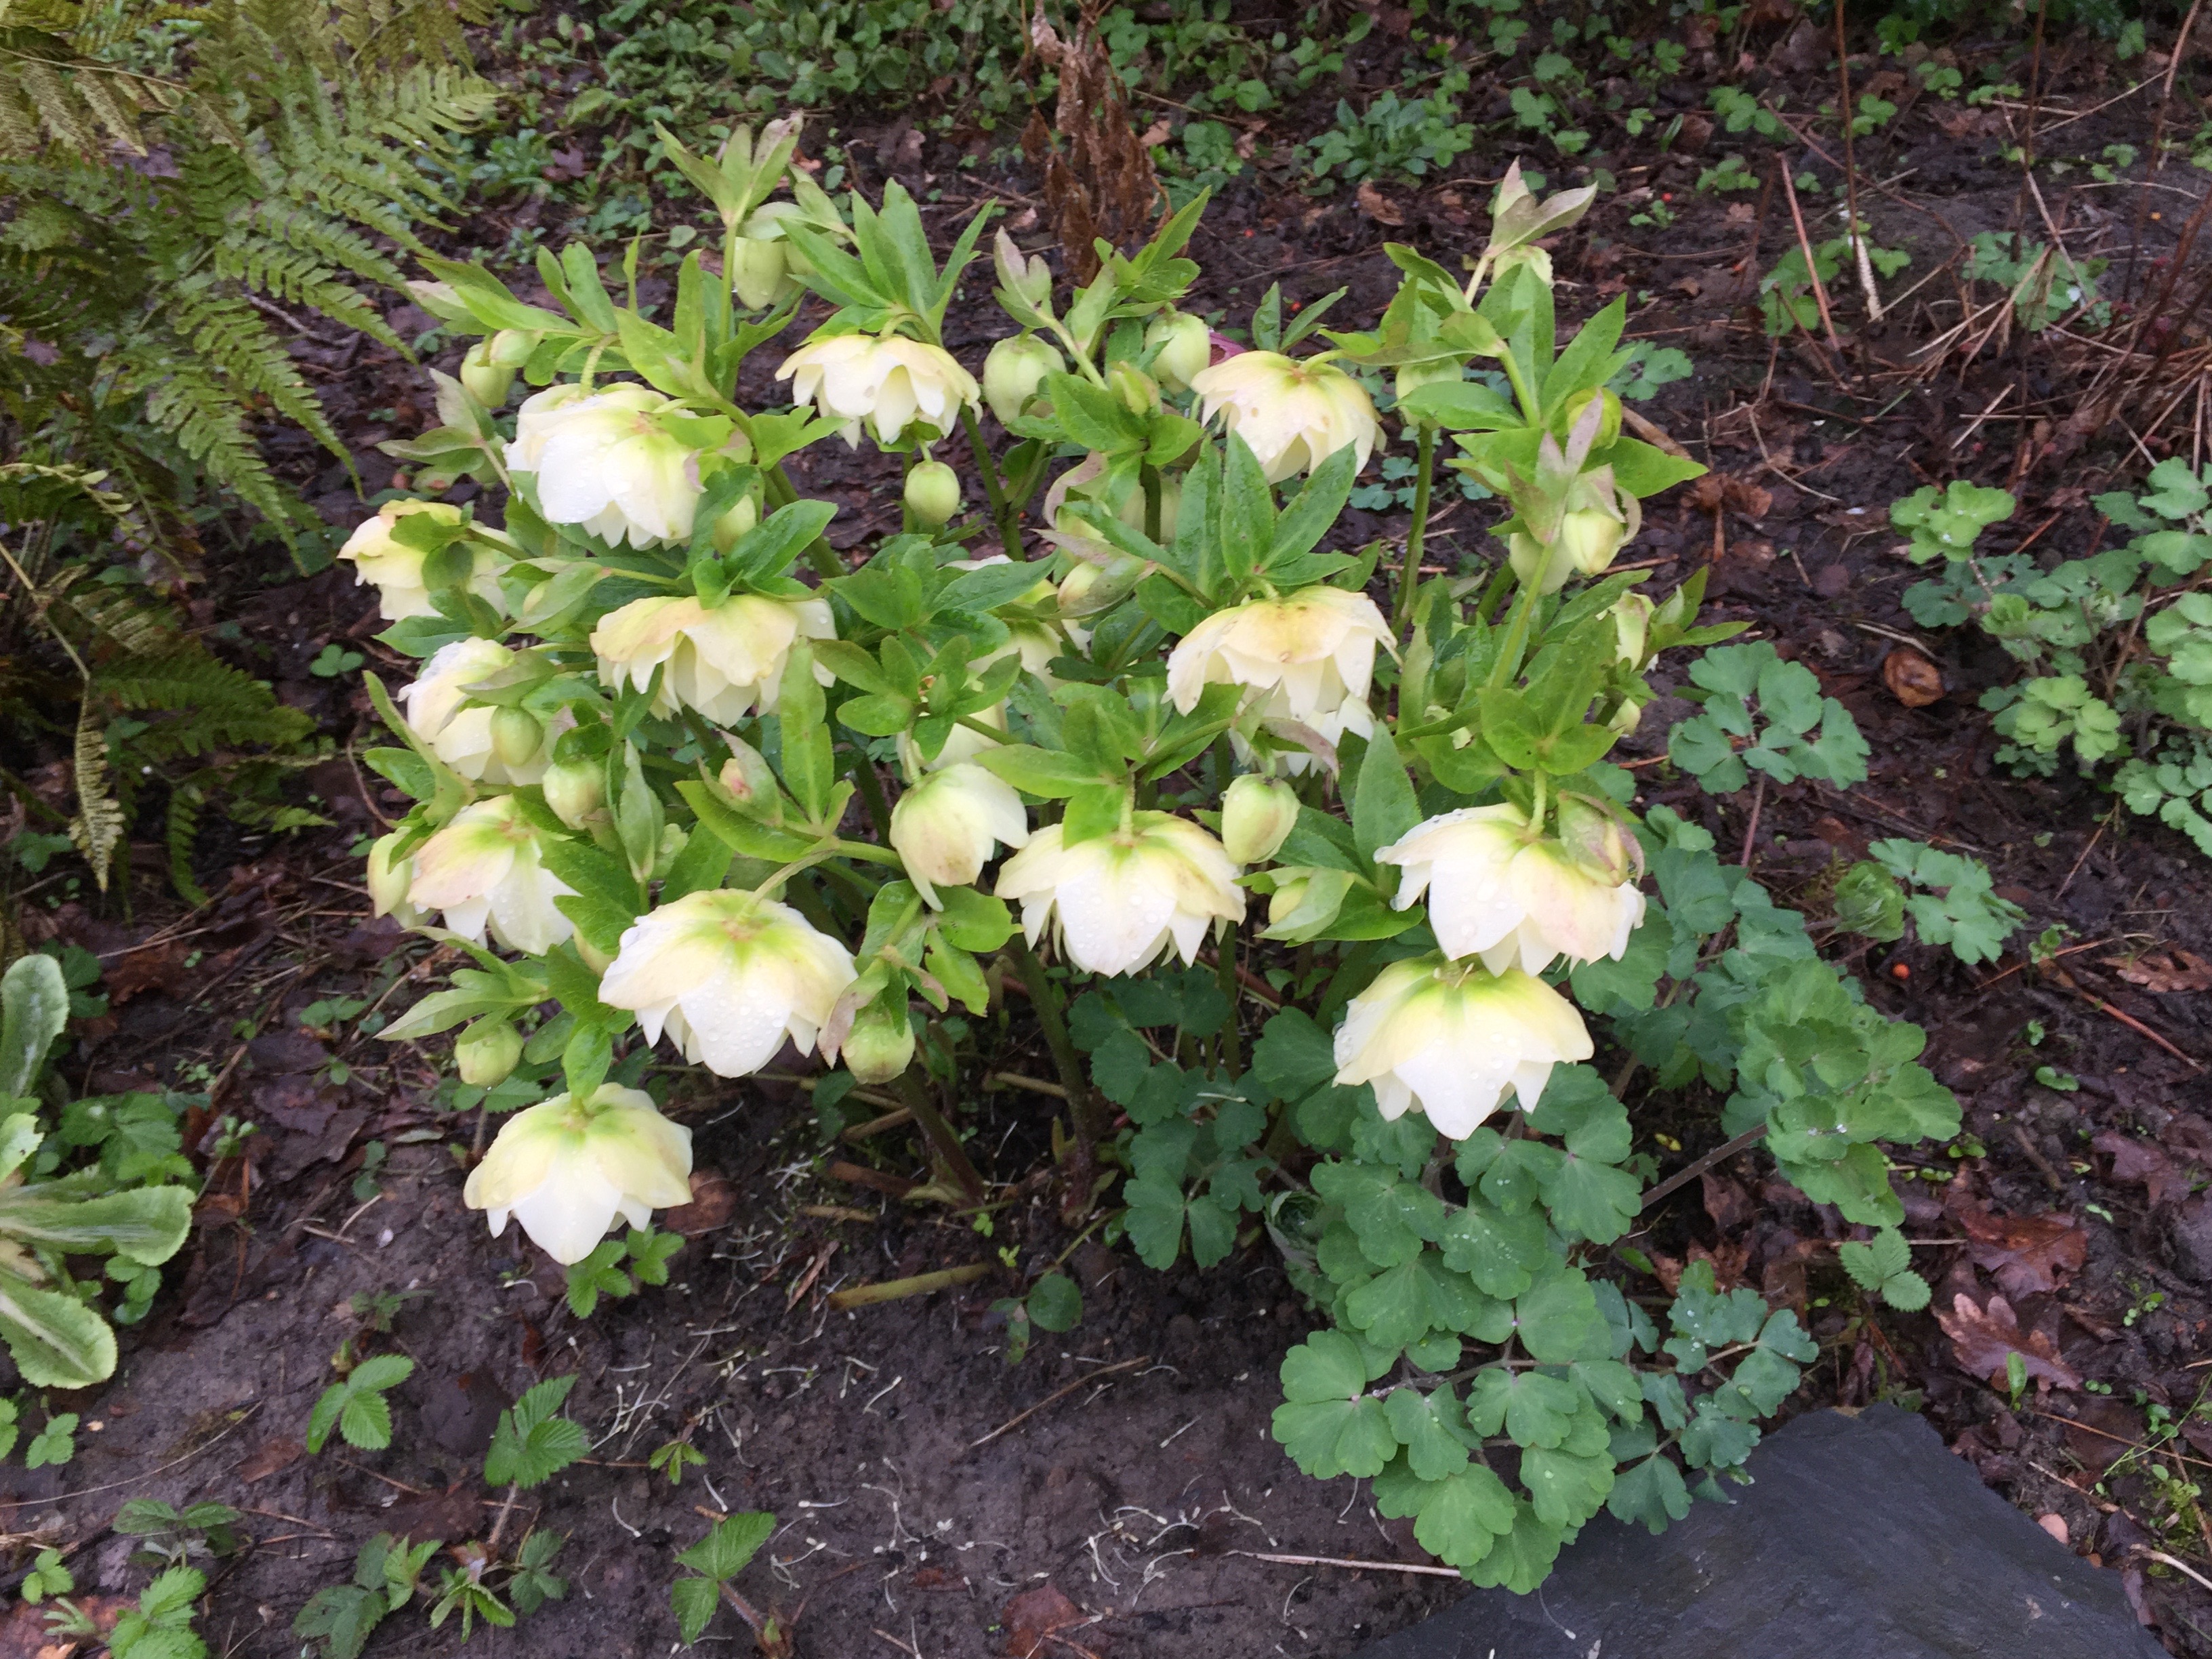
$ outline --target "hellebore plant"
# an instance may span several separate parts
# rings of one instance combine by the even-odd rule
[[[903,189],[836,204],[792,168],[788,122],[703,159],[661,140],[723,221],[721,266],[687,256],[665,315],[617,302],[589,247],[538,256],[539,307],[479,267],[437,262],[417,292],[487,372],[437,383],[441,425],[394,453],[483,487],[501,527],[472,506],[387,507],[347,548],[421,675],[395,698],[368,686],[399,742],[366,758],[417,804],[368,856],[375,905],[471,957],[385,1035],[453,1032],[468,1097],[509,1116],[468,1183],[467,1200],[569,1262],[686,1195],[693,1066],[738,1082],[774,1065],[896,1088],[933,1165],[916,1201],[988,1202],[956,1121],[1012,1018],[1040,1033],[1060,1076],[1052,1135],[1069,1220],[1105,1205],[1105,1235],[1157,1267],[1272,1242],[1322,1328],[1285,1359],[1275,1433],[1310,1474],[1372,1478],[1376,1502],[1472,1578],[1528,1590],[1599,1509],[1657,1528],[1732,1479],[1813,1351],[1791,1313],[1689,1272],[1671,1309],[1621,1287],[1650,1264],[1622,1247],[1656,1167],[1622,1102],[1698,1082],[1724,1103],[1714,1138],[1758,1130],[1788,1180],[1887,1239],[1903,1216],[1878,1143],[1954,1132],[1956,1108],[1915,1061],[1920,1034],[1882,1019],[1701,829],[1662,807],[1637,813],[1638,776],[1606,758],[1652,700],[1649,665],[1735,631],[1697,625],[1702,579],[1654,602],[1617,564],[1650,498],[1702,469],[1622,431],[1619,301],[1562,339],[1543,246],[1589,206],[1587,190],[1538,200],[1513,171],[1471,281],[1393,246],[1402,283],[1373,329],[1307,344],[1340,294],[1285,322],[1271,289],[1239,350],[1187,311],[1201,198],[1073,292],[1002,231],[990,256],[1009,330],[971,369],[945,348],[945,313],[983,244],[986,209],[939,262]],[[854,566],[823,538],[836,507],[801,497],[781,463],[830,437],[902,457],[906,522]],[[1504,499],[1487,559],[1461,574],[1423,568],[1433,475],[1449,463]],[[1399,543],[1342,545],[1346,498],[1394,426],[1418,454],[1413,521]],[[736,403],[738,369],[811,306],[774,371],[793,408]],[[508,426],[485,393],[501,364],[533,387]]]

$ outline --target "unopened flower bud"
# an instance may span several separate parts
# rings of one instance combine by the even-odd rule
[[[769,241],[746,236],[737,239],[733,267],[734,290],[742,306],[756,311],[769,308],[787,296],[795,287],[789,275],[788,245],[780,238]]]
[[[602,809],[605,799],[604,764],[590,759],[553,763],[540,780],[547,805],[569,829],[581,830]]]
[[[718,518],[711,532],[714,544],[719,553],[727,554],[739,539],[757,525],[759,515],[757,504],[750,495],[741,498]]]
[[[1411,392],[1430,384],[1458,382],[1463,376],[1460,363],[1450,360],[1433,360],[1401,365],[1395,370],[1394,395],[1401,404]]]
[[[904,489],[904,503],[919,526],[933,531],[949,521],[962,505],[959,477],[947,464],[935,460],[924,460],[908,471]]]
[[[459,1074],[465,1084],[489,1089],[507,1079],[523,1054],[524,1039],[513,1024],[502,1019],[485,1018],[467,1025],[454,1042],[454,1057]]]
[[[1656,608],[1653,601],[1644,594],[1631,592],[1624,595],[1612,608],[1611,614],[1615,625],[1620,660],[1633,668],[1642,665],[1647,649],[1650,619]]]
[[[499,330],[484,341],[489,362],[498,367],[513,369],[523,367],[537,348],[540,337],[533,332],[512,328]]]
[[[1562,412],[1562,433],[1571,433],[1594,399],[1601,399],[1601,413],[1593,447],[1602,449],[1618,440],[1622,423],[1622,406],[1619,396],[1610,390],[1601,389],[1595,392],[1586,391],[1574,394],[1565,402]]]
[[[1222,842],[1231,860],[1248,866],[1267,861],[1279,850],[1297,820],[1300,804],[1289,782],[1247,773],[1234,779],[1224,793],[1222,820]]]
[[[472,344],[463,358],[459,378],[470,393],[489,409],[495,410],[505,404],[514,379],[514,368],[496,363],[491,356],[492,339],[487,338]]]
[[[891,1081],[905,1072],[912,1061],[916,1042],[904,994],[878,996],[860,1010],[841,1048],[844,1066],[863,1085],[879,1085]]]
[[[1042,306],[1049,298],[1053,278],[1049,265],[1042,256],[1026,257],[1003,228],[998,233],[994,244],[994,260],[1000,280],[1008,289],[1033,306]]]
[[[739,807],[752,811],[766,811],[775,807],[779,799],[778,785],[766,759],[758,750],[740,738],[725,736],[732,757],[720,769],[719,781]]]
[[[1557,809],[1559,841],[1577,860],[1613,884],[1627,883],[1641,876],[1642,848],[1618,816],[1601,802],[1577,793],[1563,793],[1559,798]]]
[[[1281,925],[1297,912],[1304,901],[1311,878],[1306,875],[1298,875],[1279,881],[1268,899],[1268,915],[1271,927]]]
[[[1133,415],[1145,416],[1156,412],[1161,406],[1160,387],[1152,376],[1127,363],[1115,363],[1107,372],[1107,385]]]
[[[983,395],[1002,425],[1019,416],[1049,374],[1065,369],[1065,362],[1058,350],[1049,343],[1036,336],[1028,334],[1000,339],[994,344],[985,360],[982,379]]]
[[[495,708],[489,721],[492,746],[501,761],[511,770],[526,767],[536,756],[544,741],[544,727],[536,716],[519,707],[507,706]]]
[[[1144,331],[1145,347],[1157,349],[1152,369],[1161,383],[1176,392],[1187,392],[1196,375],[1210,365],[1212,350],[1210,331],[1202,318],[1170,310],[1155,317]]]

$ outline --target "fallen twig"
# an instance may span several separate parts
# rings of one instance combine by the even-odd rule
[[[1639,1212],[1645,1211],[1689,1182],[1762,1139],[1767,1132],[1767,1125],[1762,1123],[1724,1143],[1653,1188],[1645,1194],[1639,1206]]]
[[[1334,1557],[1233,1550],[1227,1553],[1273,1564],[1309,1566],[1332,1566],[1358,1570],[1388,1571],[1426,1576],[1461,1577],[1457,1569],[1431,1564],[1416,1564]]]
[[[1070,1395],[1078,1391],[1102,1377],[1150,1363],[1152,1356],[1147,1355],[1115,1364],[1086,1375],[1041,1400],[988,1433],[969,1443],[963,1452],[972,1451],[1006,1434],[1025,1420]]]

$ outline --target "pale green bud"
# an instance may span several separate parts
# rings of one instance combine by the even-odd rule
[[[1571,433],[1594,398],[1601,400],[1601,414],[1596,436],[1591,447],[1602,449],[1618,440],[1622,424],[1622,405],[1619,396],[1609,390],[1601,389],[1595,392],[1584,391],[1571,396],[1563,405],[1560,428],[1562,434]]]
[[[477,1020],[464,1030],[454,1042],[456,1067],[463,1083],[488,1089],[505,1080],[511,1074],[522,1054],[525,1041],[513,1024],[502,1019],[486,1018]]]
[[[742,498],[723,513],[716,521],[711,532],[713,543],[718,552],[727,554],[743,536],[757,526],[759,517],[758,506],[753,498],[749,495]]]
[[[842,1047],[842,1057],[848,1070],[862,1085],[878,1085],[894,1080],[908,1068],[915,1053],[915,1041],[904,994],[879,996],[860,1010]]]
[[[736,240],[732,270],[734,290],[740,303],[748,309],[763,310],[772,307],[793,293],[797,286],[789,275],[789,245],[781,238],[770,240],[745,236]]]
[[[1113,364],[1107,372],[1107,386],[1133,415],[1145,416],[1156,412],[1161,408],[1161,396],[1158,384],[1149,375],[1130,364],[1124,362]]]
[[[538,753],[544,741],[544,727],[537,717],[520,707],[505,706],[495,708],[489,721],[492,746],[501,761],[511,769],[526,766]]]
[[[986,359],[982,377],[983,395],[1002,425],[1020,416],[1048,374],[1065,369],[1064,359],[1051,343],[1032,334],[1002,338],[993,345]]]
[[[1288,781],[1245,773],[1234,779],[1224,793],[1222,820],[1222,842],[1231,860],[1243,866],[1256,865],[1270,860],[1279,848],[1297,820],[1300,802]]]
[[[581,830],[596,817],[601,817],[605,798],[604,763],[597,761],[582,760],[551,764],[540,782],[548,806],[569,829]]]
[[[501,329],[488,337],[484,343],[489,362],[498,367],[513,369],[521,368],[536,349],[540,337],[533,332],[515,329]]]
[[[924,460],[908,471],[904,489],[904,503],[920,526],[933,531],[949,521],[962,505],[959,477],[948,465],[937,460]]]
[[[488,409],[496,410],[505,404],[512,387],[515,372],[513,367],[500,365],[492,356],[493,340],[489,337],[473,343],[463,358],[459,377],[468,392]]]
[[[1145,331],[1144,343],[1147,349],[1158,349],[1153,362],[1153,371],[1162,384],[1177,392],[1188,392],[1196,375],[1210,365],[1212,349],[1210,332],[1203,319],[1170,309],[1151,320]]]
[[[1432,360],[1426,362],[1402,364],[1396,368],[1394,379],[1394,394],[1401,403],[1413,392],[1428,385],[1438,383],[1455,383],[1462,378],[1462,366],[1453,360]]]

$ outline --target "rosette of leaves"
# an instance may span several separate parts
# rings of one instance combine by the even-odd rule
[[[33,1089],[48,1050],[66,1024],[69,998],[59,966],[50,957],[35,954],[19,958],[0,978],[0,1333],[25,1381],[35,1386],[68,1389],[88,1386],[112,1376],[118,1358],[114,1335],[106,1318],[67,1272],[67,1257],[105,1256],[135,1268],[154,1268],[176,1253],[189,1231],[191,1193],[179,1183],[122,1188],[101,1165],[43,1180],[26,1180],[25,1169],[46,1138]]]

